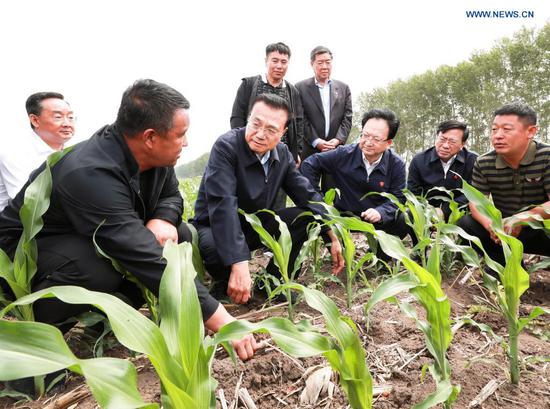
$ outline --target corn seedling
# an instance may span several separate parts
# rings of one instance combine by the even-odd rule
[[[279,236],[277,240],[263,227],[261,222],[256,214],[248,214],[239,208],[239,213],[243,215],[248,222],[259,236],[261,241],[273,254],[273,261],[279,269],[284,284],[289,284],[294,282],[294,278],[296,274],[300,269],[303,262],[309,254],[312,242],[316,240],[320,232],[320,226],[318,225],[309,229],[308,238],[302,247],[291,270],[289,271],[290,254],[292,249],[292,241],[290,233],[286,224],[271,210],[265,209],[258,211],[272,214],[279,226]],[[294,308],[291,297],[291,289],[287,287],[280,286],[274,290],[271,295],[275,295],[282,291],[284,292],[288,301],[288,307],[289,319],[293,321],[294,315]]]
[[[484,274],[484,282],[487,287],[496,297],[501,310],[508,321],[510,372],[511,381],[514,385],[519,383],[518,341],[519,333],[532,320],[545,313],[550,313],[550,310],[540,307],[535,307],[527,317],[519,318],[518,313],[521,295],[529,288],[529,276],[522,265],[523,255],[523,243],[516,238],[504,232],[502,214],[494,205],[491,200],[465,181],[463,181],[463,191],[470,202],[474,204],[480,213],[491,220],[491,227],[501,241],[505,260],[505,267],[491,260],[485,252],[485,259],[490,268],[497,272],[500,279],[500,283],[488,274]],[[550,220],[542,221],[544,227],[550,226]],[[478,247],[483,248],[479,242]]]
[[[37,256],[37,248],[35,238],[43,226],[42,216],[46,213],[50,204],[50,196],[52,185],[51,168],[72,148],[68,148],[62,151],[51,154],[48,158],[44,169],[26,189],[24,201],[19,213],[23,228],[22,233],[15,252],[13,263],[5,252],[0,249],[0,279],[5,279],[17,300],[31,292],[31,282],[37,270],[36,262]],[[34,315],[31,306],[20,306],[12,312],[19,319],[30,321],[34,321]],[[0,291],[0,300],[6,305],[9,301]]]

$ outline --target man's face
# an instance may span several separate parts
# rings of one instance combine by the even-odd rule
[[[312,66],[314,71],[315,77],[318,81],[323,83],[329,79],[331,74],[332,66],[332,56],[328,53],[321,54],[317,54],[314,61],[312,62]]]
[[[69,105],[64,100],[56,98],[49,98],[41,101],[42,109],[40,115],[29,114],[29,118],[34,128],[35,133],[39,135],[47,144],[55,148],[57,147],[61,148],[74,134],[75,116]]]
[[[436,138],[435,145],[436,152],[440,159],[446,162],[455,155],[463,148],[464,144],[462,140],[464,132],[460,129],[451,129],[447,131],[439,133]]]
[[[246,127],[245,136],[246,141],[250,149],[254,152],[262,156],[266,153],[274,148],[280,141],[286,130],[285,125],[288,119],[288,113],[281,109],[275,109],[260,101],[256,103],[253,107]]]
[[[177,109],[174,114],[172,124],[172,128],[167,131],[166,134],[155,134],[153,141],[154,147],[153,145],[152,154],[155,155],[156,166],[158,167],[175,166],[183,148],[187,146],[187,133],[190,121],[189,118],[188,110],[184,109]]]
[[[371,163],[377,160],[382,155],[385,150],[389,148],[392,143],[392,139],[388,139],[389,132],[389,128],[386,120],[379,118],[371,118],[364,125],[359,143],[359,146],[365,157]]]
[[[537,127],[534,125],[526,125],[521,121],[517,115],[498,115],[493,120],[491,136],[491,142],[496,152],[506,157],[517,158],[524,154],[530,141],[532,140],[536,133]]]
[[[269,53],[266,59],[267,75],[269,79],[276,82],[280,82],[286,74],[288,68],[289,58],[288,54],[282,54],[277,51]]]

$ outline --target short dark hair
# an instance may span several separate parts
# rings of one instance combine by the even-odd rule
[[[64,96],[60,93],[54,92],[38,92],[33,94],[28,97],[25,104],[26,110],[28,115],[35,114],[33,115],[39,116],[43,109],[42,102],[43,100],[52,98],[64,100]],[[34,129],[31,121],[31,128]]]
[[[534,109],[525,103],[520,101],[516,101],[506,104],[494,111],[493,118],[497,116],[506,115],[516,115],[526,126],[537,125],[537,114]]]
[[[448,120],[440,123],[436,130],[436,136],[441,133],[445,133],[450,130],[454,129],[458,129],[463,131],[462,142],[466,142],[469,136],[469,130],[466,124],[460,121],[456,120]]]
[[[173,116],[176,110],[181,109],[189,109],[190,105],[188,100],[179,92],[165,84],[157,82],[151,79],[140,79],[126,89],[122,97],[121,103],[116,120],[116,124],[121,133],[127,137],[132,137],[141,131],[148,129],[154,129],[160,133],[167,133],[172,127]]]
[[[310,55],[310,59],[312,63],[313,63],[317,55],[328,53],[331,57],[332,59],[332,53],[327,47],[323,46],[317,46],[311,51]]]
[[[262,102],[268,106],[274,109],[278,110],[282,110],[286,112],[288,117],[285,126],[287,126],[291,119],[291,113],[289,105],[287,101],[283,98],[275,94],[265,93],[257,96],[254,101],[252,107],[258,103],[258,102]]]
[[[270,53],[275,52],[279,52],[280,54],[284,54],[288,55],[289,59],[291,56],[291,52],[289,47],[285,44],[281,42],[276,42],[278,43],[273,43],[266,46],[266,58]]]
[[[378,119],[382,119],[386,121],[389,128],[388,139],[393,139],[398,131],[400,123],[399,119],[396,117],[395,113],[390,110],[386,109],[372,109],[363,114],[362,120],[362,128],[368,120],[373,118]]]

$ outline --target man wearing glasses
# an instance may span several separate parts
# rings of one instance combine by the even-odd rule
[[[407,229],[402,217],[396,217],[397,207],[388,199],[380,195],[375,194],[364,197],[369,193],[390,193],[394,195],[400,200],[405,200],[402,191],[405,187],[406,177],[405,162],[390,148],[399,127],[399,121],[393,112],[385,109],[372,109],[364,114],[362,120],[363,127],[361,137],[358,143],[339,147],[331,151],[315,154],[306,159],[302,164],[301,171],[310,181],[314,187],[319,188],[319,179],[323,172],[331,174],[334,180],[335,186],[340,192],[340,196],[335,199],[334,205],[340,211],[352,213],[373,224],[375,228],[403,238],[407,233]],[[379,250],[378,256],[386,258]]]
[[[446,221],[450,215],[449,202],[434,197],[445,194],[439,190],[428,191],[434,187],[441,187],[453,191],[454,199],[459,205],[463,206],[467,204],[467,199],[459,190],[462,186],[462,178],[470,183],[472,178],[472,173],[477,154],[467,150],[465,144],[469,135],[469,131],[465,123],[454,120],[449,120],[441,123],[437,126],[435,145],[424,151],[414,156],[409,167],[407,186],[410,191],[416,195],[427,195],[430,204],[441,209]]]
[[[262,209],[274,209],[277,194],[282,188],[298,207],[277,209],[277,214],[287,225],[292,238],[292,249],[289,262],[291,272],[295,260],[308,235],[307,227],[312,218],[302,217],[295,219],[306,209],[319,213],[319,208],[308,202],[322,200],[321,196],[314,190],[307,179],[300,174],[288,147],[280,142],[289,122],[289,105],[282,97],[266,93],[258,96],[253,104],[246,127],[233,129],[220,137],[214,144],[200,185],[195,207],[195,217],[192,222],[197,229],[199,236],[199,248],[207,270],[215,282],[210,293],[218,298],[226,293],[234,303],[246,303],[250,299],[252,282],[248,264],[251,251],[262,246],[260,238],[242,216],[238,212],[239,208],[250,214]],[[340,244],[332,231],[327,231],[323,238],[331,241],[331,254],[333,258],[333,273],[338,273],[344,267]],[[272,214],[263,212],[257,214],[267,232],[278,236],[279,224]],[[272,260],[267,269],[270,274],[280,276]]]
[[[26,102],[26,108],[32,130],[32,135],[17,139],[17,143],[9,148],[0,150],[0,211],[5,208],[9,200],[13,199],[27,181],[32,171],[37,168],[46,159],[48,155],[63,148],[65,144],[74,134],[74,124],[75,118],[72,110],[62,94],[54,92],[41,92],[30,95]]]
[[[532,228],[521,223],[550,218],[550,146],[534,140],[537,130],[537,113],[529,106],[519,101],[502,106],[494,112],[491,135],[493,150],[477,158],[473,171],[472,185],[486,195],[491,195],[495,207],[502,212],[505,232],[519,239],[523,244],[525,253],[550,256],[550,240],[544,230]],[[493,231],[490,220],[481,214],[471,202],[470,204],[471,214],[460,219],[459,224],[465,231],[480,238],[484,248],[490,257],[503,265],[505,261],[500,241]]]

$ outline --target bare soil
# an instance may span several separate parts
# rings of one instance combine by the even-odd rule
[[[499,342],[473,326],[464,325],[457,329],[448,353],[452,369],[452,383],[462,386],[455,408],[468,408],[470,403],[489,381],[498,380],[500,387],[479,407],[487,409],[515,408],[530,409],[550,408],[550,317],[544,315],[520,335],[520,352],[522,364],[520,386],[512,386],[508,380],[508,360]],[[369,296],[369,291],[358,283],[355,289],[356,298],[352,307],[346,309],[344,288],[336,283],[327,281],[322,290],[338,304],[341,311],[356,322],[367,353],[367,361],[376,386],[387,386],[390,390],[375,398],[374,409],[408,408],[421,401],[434,390],[434,383],[429,374],[422,376],[422,368],[432,361],[425,347],[423,334],[417,329],[414,322],[402,314],[397,305],[383,302],[374,307],[367,327],[362,307]],[[300,405],[300,396],[305,385],[305,379],[311,369],[328,365],[324,358],[294,359],[281,352],[268,339],[266,347],[259,351],[253,359],[245,363],[240,362],[235,366],[224,351],[219,351],[213,364],[213,374],[219,383],[217,397],[222,390],[229,408],[236,399],[237,388],[246,388],[258,408],[299,408],[303,407],[344,408],[348,405],[342,391],[336,386],[331,396],[321,395],[316,405]],[[452,317],[456,320],[467,315],[478,322],[490,325],[495,333],[506,338],[507,324],[501,314],[493,308],[490,296],[482,286],[479,272],[475,272],[462,284],[461,280],[469,271],[464,270],[445,278],[443,287],[451,301]],[[534,306],[550,307],[550,271],[539,271],[532,274],[530,288],[523,296],[520,314],[527,315]],[[154,370],[145,357],[133,357],[139,376],[139,389],[145,401],[160,402],[160,385]],[[47,396],[33,402],[16,402],[8,398],[0,399],[0,408],[43,408],[76,390],[86,390],[81,377],[71,376],[66,390],[53,396]],[[254,303],[250,306],[228,306],[232,313],[254,321],[273,315],[286,315],[284,306],[263,312],[260,305]],[[323,321],[319,314],[302,302],[297,307],[298,319],[306,318],[321,326]],[[86,397],[67,408],[90,409],[98,407],[92,397]],[[107,356],[130,357],[129,352],[118,346],[105,352]],[[307,284],[313,282],[311,275],[305,274],[301,281]],[[408,294],[402,294],[400,298],[415,303]],[[368,277],[373,282],[380,281],[380,277]],[[337,378],[333,373],[331,381],[337,385]],[[421,307],[416,304],[419,315],[423,316]]]

